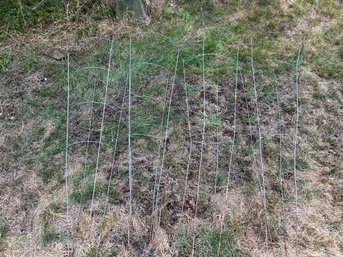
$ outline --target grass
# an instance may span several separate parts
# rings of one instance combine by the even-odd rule
[[[92,200],[93,188],[92,177],[93,179],[93,171],[94,167],[89,167],[85,178],[83,178],[81,173],[70,177],[70,183],[72,186],[72,191],[70,194],[70,199],[74,204],[78,204],[82,203],[83,204],[87,203]],[[95,193],[95,197],[98,198],[103,195],[107,194],[108,183],[101,180],[97,182]],[[117,201],[121,199],[121,193],[116,190],[115,186],[111,185],[109,193],[109,201]],[[85,182],[82,181],[85,180]],[[80,186],[83,185],[83,187]]]
[[[57,2],[52,0],[42,1],[34,0],[36,1],[23,0],[17,1],[5,0],[0,2],[0,25],[1,23],[0,30],[7,33],[18,32],[23,32],[27,29],[31,27],[46,27],[46,25],[51,23],[64,17],[64,6],[67,1],[59,1]],[[2,38],[7,35],[2,34]]]
[[[222,122],[222,117],[221,117],[218,115],[214,115],[210,117],[209,118],[208,125],[206,125],[210,128],[224,128],[224,125],[225,127],[223,120]]]
[[[70,195],[71,200],[76,203],[81,203],[81,200],[83,200],[83,202],[87,202],[91,200],[92,199],[93,189],[93,185],[92,183],[88,183],[84,188],[80,189],[77,191],[72,192]],[[105,187],[99,183],[98,184],[95,192],[95,196],[98,197],[103,193],[105,192]]]
[[[198,167],[200,132],[199,121],[202,117],[201,102],[202,49],[201,42],[203,28],[201,10],[205,8],[205,27],[210,27],[205,35],[206,64],[204,72],[208,83],[224,88],[221,94],[224,104],[219,114],[206,111],[206,140],[204,164],[204,174],[199,194],[199,220],[211,221],[219,212],[212,207],[214,197],[211,192],[214,182],[219,186],[218,196],[225,177],[221,174],[214,175],[212,144],[215,140],[214,133],[217,129],[224,135],[221,139],[220,170],[226,173],[232,126],[232,113],[226,110],[234,101],[231,78],[234,74],[234,58],[237,42],[241,43],[240,55],[242,76],[247,79],[247,100],[250,111],[250,122],[254,133],[258,122],[258,113],[251,111],[253,95],[249,60],[250,56],[249,41],[253,36],[258,84],[259,102],[261,106],[264,133],[263,138],[271,215],[280,211],[275,197],[280,195],[272,185],[278,178],[273,173],[276,149],[273,139],[276,121],[272,120],[275,109],[275,96],[271,79],[271,70],[275,70],[276,76],[288,76],[280,86],[281,109],[285,119],[283,124],[284,138],[281,174],[284,181],[282,188],[291,188],[293,159],[288,158],[290,127],[295,110],[290,93],[293,67],[295,63],[295,47],[301,40],[305,40],[305,57],[304,67],[307,73],[314,75],[303,80],[303,91],[307,101],[302,102],[301,129],[306,129],[309,116],[318,121],[320,129],[327,131],[327,117],[334,113],[339,116],[338,108],[341,94],[338,89],[322,90],[322,81],[340,82],[342,76],[343,48],[339,46],[340,38],[338,31],[340,5],[334,1],[295,1],[294,6],[282,5],[276,1],[231,1],[224,8],[210,0],[204,2],[204,6],[199,5],[199,1],[181,1],[177,7],[165,6],[158,17],[153,17],[150,23],[128,26],[134,33],[123,28],[115,38],[113,66],[110,83],[108,117],[104,122],[104,142],[111,144],[118,118],[119,102],[127,82],[128,37],[132,34],[133,42],[133,70],[132,83],[133,95],[132,116],[133,180],[132,191],[135,219],[144,224],[151,210],[145,207],[150,206],[153,183],[150,175],[157,162],[158,139],[161,125],[166,124],[167,114],[163,115],[163,97],[170,88],[171,71],[175,64],[176,49],[180,48],[180,60],[185,60],[187,75],[186,89],[190,100],[194,147],[190,165],[189,186],[185,203],[185,211],[190,218],[193,214],[192,205],[196,186],[194,174]],[[34,43],[28,47],[25,54],[13,50],[0,54],[0,81],[11,86],[5,88],[1,106],[6,111],[8,99],[18,110],[14,121],[0,122],[0,126],[6,133],[6,146],[0,146],[6,158],[0,164],[14,179],[3,187],[7,190],[18,190],[24,188],[20,194],[22,210],[28,211],[36,209],[39,197],[23,187],[27,177],[16,176],[29,170],[35,172],[42,181],[36,190],[48,195],[54,190],[59,190],[64,179],[61,173],[61,160],[64,154],[66,61],[43,63],[42,54]],[[3,1],[0,5],[0,28],[3,32],[1,38],[22,34],[39,33],[46,28],[58,29],[60,25],[64,32],[67,28],[78,36],[83,44],[83,38],[96,35],[99,21],[108,19],[109,11],[102,9],[102,4],[75,11],[75,1],[71,1],[72,14],[68,19],[63,1],[59,2],[47,0],[33,10],[38,1]],[[187,147],[183,93],[181,87],[182,69],[180,64],[170,116],[170,126],[166,140],[167,151],[161,187],[164,193],[161,198],[162,226],[171,244],[175,243],[180,255],[191,256],[194,236],[187,230],[175,237],[173,224],[184,226],[180,217],[178,200],[185,164]],[[86,106],[79,103],[91,99],[102,102],[106,72],[92,67],[105,67],[108,62],[109,43],[103,41],[91,42],[91,46],[76,53],[71,65],[72,83],[72,125],[71,142],[83,140],[87,123]],[[243,191],[242,196],[248,204],[258,195],[255,167],[252,160],[256,154],[255,146],[248,144],[247,128],[249,120],[240,113],[244,107],[239,87],[237,146],[233,166],[232,190]],[[296,167],[306,201],[316,200],[320,192],[306,190],[309,180],[301,175],[311,171],[311,179],[315,179],[320,164],[334,170],[329,176],[337,176],[339,167],[323,155],[323,150],[337,144],[337,138],[331,137],[322,142],[322,132],[316,131],[316,140],[299,151],[304,155],[297,158]],[[236,240],[242,240],[243,232],[236,231],[237,235],[225,230],[221,238],[218,230],[208,227],[197,231],[195,243],[196,254],[200,256],[248,256],[254,251],[244,244],[236,244]],[[119,208],[128,199],[127,184],[128,171],[126,166],[127,122],[125,117],[120,133],[119,144],[113,182],[109,194],[111,207]],[[69,198],[75,207],[82,201],[85,209],[92,198],[93,188],[94,157],[91,153],[85,179],[78,170],[69,177],[71,188]],[[63,241],[67,232],[60,228],[56,229],[54,220],[51,216],[42,221],[42,245],[47,246],[54,242]],[[102,201],[107,191],[108,181],[106,177],[111,151],[103,149],[100,160],[101,178],[97,184],[95,192],[96,199]],[[281,228],[276,220],[270,219],[271,241],[276,242],[286,228]],[[253,227],[261,227],[256,217],[249,219],[248,214],[239,226],[244,231],[254,231]],[[38,72],[48,81],[43,83],[25,84],[27,75]],[[85,147],[80,145],[73,148],[73,162],[85,155]],[[127,243],[122,239],[105,238],[102,242],[114,242],[123,246]],[[302,30],[296,26],[305,20],[313,29]],[[100,109],[96,106],[94,122],[99,125]],[[213,94],[209,85],[207,102],[213,104]],[[144,238],[144,243],[148,242],[149,235],[137,232],[135,236]],[[63,213],[63,208],[48,207],[56,213]],[[142,247],[133,244],[132,249],[142,253]],[[92,140],[97,140],[99,132],[92,132]],[[271,250],[281,251],[276,244],[271,244]],[[302,142],[306,142],[306,133],[301,130]],[[316,34],[323,21],[323,34]],[[254,207],[248,210],[252,213],[260,207],[255,203]],[[332,19],[332,24],[324,23],[327,18]],[[87,256],[96,256],[96,252],[90,252]],[[320,118],[315,113],[326,113]],[[330,134],[334,134],[335,128],[330,128]],[[304,149],[312,151],[310,157]],[[222,252],[217,252],[220,243]],[[8,238],[14,235],[5,233]],[[68,27],[73,23],[76,28]],[[342,126],[337,122],[334,127]],[[23,123],[25,128],[20,132]]]
[[[0,40],[8,38],[11,34],[23,34],[37,32],[47,29],[53,23],[64,25],[71,21],[76,22],[84,22],[85,26],[80,26],[79,35],[84,35],[89,33],[89,30],[92,30],[96,21],[105,17],[114,17],[113,11],[101,1],[97,3],[73,0],[70,1],[66,0],[57,1],[53,0],[46,0],[42,1],[38,0],[20,0],[16,1],[8,0],[4,0],[0,2],[0,31],[4,32],[0,35]],[[81,4],[77,5],[79,1]]]
[[[287,177],[292,175],[293,159],[290,159],[282,158],[281,163],[281,174],[282,176]],[[297,158],[296,167],[297,170],[301,171],[305,171],[309,169],[309,165],[307,161],[301,158]]]
[[[102,256],[101,253],[98,252],[97,249],[91,249],[93,250],[89,250],[91,251],[85,255],[81,256],[84,257],[99,257],[97,256],[101,257]]]
[[[0,56],[0,71],[7,71],[9,69],[11,62],[12,59],[11,52],[7,52],[5,53],[1,53]]]
[[[224,231],[220,238],[220,232],[215,229],[201,229],[197,234],[195,245],[197,256],[202,257],[214,257],[218,256],[237,257],[242,257],[248,256],[236,248],[236,246],[233,235],[229,231]],[[176,246],[182,256],[190,256],[192,252],[193,244],[193,236],[185,232],[181,232],[178,236],[176,240]],[[221,249],[218,253],[219,243],[221,245]]]
[[[3,240],[5,237],[6,239],[6,237],[8,233],[8,226],[6,224],[2,223],[0,223],[0,240]]]
[[[1,222],[0,223],[0,253],[5,250],[5,249],[7,245],[6,243],[6,239],[8,235],[9,229],[7,225],[5,223]]]
[[[52,223],[53,225],[55,218],[56,220],[55,215],[58,215],[64,212],[63,208],[60,204],[56,203],[51,203],[47,208],[43,214],[42,221],[42,231],[41,236],[42,244],[45,248],[46,247],[52,243],[57,241],[61,241],[65,236],[65,232],[52,227]]]
[[[42,234],[42,243],[45,247],[52,243],[56,241],[59,241],[63,239],[64,237],[64,233],[60,231],[57,231],[52,229],[48,229],[44,228]]]

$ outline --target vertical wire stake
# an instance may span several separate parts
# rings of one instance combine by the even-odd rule
[[[260,159],[261,177],[262,183],[261,187],[261,191],[262,203],[265,214],[265,239],[266,247],[268,250],[268,213],[267,208],[266,189],[266,185],[264,171],[263,153],[262,138],[261,126],[260,122],[261,116],[258,106],[258,97],[256,84],[256,79],[254,63],[254,58],[253,41],[251,37],[251,65],[253,80],[253,86],[254,92],[255,102],[257,117],[258,137],[259,139],[259,155]]]
[[[187,88],[186,77],[186,73],[184,61],[183,62],[183,80],[185,95],[186,112],[187,118],[188,131],[189,143],[187,167],[186,170],[185,183],[182,201],[182,211],[184,210],[185,200],[187,194],[188,180],[190,167],[192,154],[193,147],[192,132],[191,124],[190,119],[190,108],[189,104]]]
[[[216,127],[215,137],[216,137],[215,147],[216,159],[215,172],[214,189],[214,195],[218,194],[217,193],[218,180],[219,172],[219,133],[218,124]],[[216,101],[217,109],[216,113],[217,119],[219,116],[219,87],[217,84],[216,89]]]
[[[300,67],[301,55],[303,47],[303,43],[302,43],[298,50],[296,66],[296,81],[295,86],[296,108],[296,115],[294,137],[294,144],[293,159],[294,157],[293,164],[294,179],[295,191],[295,223],[296,229],[295,246],[296,256],[298,256],[298,225],[299,227],[298,220],[298,212],[299,206],[298,192],[297,173],[297,169],[296,165],[297,159],[297,152],[298,136],[299,114],[299,101],[300,79]]]
[[[112,182],[114,170],[116,159],[117,153],[117,149],[120,131],[121,125],[122,123],[124,106],[126,95],[126,86],[123,94],[120,112],[119,117],[118,126],[117,124],[115,143],[113,148],[112,157],[112,161],[110,175],[108,180],[109,182],[108,183],[106,197],[104,205],[104,210],[103,215],[104,219],[105,219],[109,209],[109,198],[110,190]],[[95,257],[99,256],[101,241],[101,237],[105,235],[100,234],[98,239],[98,243]],[[112,137],[112,143],[114,139]]]
[[[165,115],[167,110],[167,100],[168,92],[167,87],[166,88],[163,100],[163,104],[162,121],[160,125],[159,131],[160,133],[159,143],[157,161],[158,159],[158,163],[156,166],[154,177],[154,184],[152,200],[152,216],[151,237],[152,241],[154,238],[154,232],[155,220],[156,212],[155,214],[156,206],[156,198],[158,187],[159,170],[162,159],[162,152],[164,144],[164,140],[163,131]],[[167,86],[168,85],[169,85],[169,80],[168,82]]]
[[[132,158],[131,137],[131,107],[132,85],[132,40],[130,36],[129,47],[129,57],[128,78],[128,173],[129,179],[128,177],[129,189],[129,208],[128,229],[128,245],[130,245],[130,241],[132,225]]]
[[[86,171],[89,160],[89,153],[90,139],[92,134],[93,118],[94,112],[95,92],[96,81],[94,81],[93,90],[92,94],[93,93],[90,112],[90,117],[88,125],[88,130],[86,147],[85,162],[83,167],[82,176],[82,182],[80,190],[81,190],[80,199],[77,213],[76,222],[75,222],[77,227],[79,220],[81,212],[82,204],[84,196],[84,190],[86,174]]]
[[[225,194],[225,203],[227,203],[228,197],[228,193],[229,189],[232,170],[232,164],[235,147],[236,137],[236,133],[237,113],[237,99],[238,87],[239,67],[239,57],[240,47],[239,43],[237,47],[236,64],[236,70],[235,83],[234,104],[234,114],[233,131],[233,135],[230,153],[229,163],[227,177],[227,182]],[[217,256],[220,257],[221,246],[221,242],[224,224],[225,218],[225,210],[224,209],[224,213],[221,222],[220,227],[220,231],[218,247]]]
[[[282,211],[283,215],[283,220],[284,218],[284,213],[285,215],[284,208],[284,192],[283,188],[284,180],[282,172],[282,139],[283,141],[282,134],[282,120],[280,104],[280,95],[279,97],[280,92],[277,86],[276,81],[275,73],[273,73],[274,90],[276,95],[276,99],[278,118],[278,123],[277,128],[278,126],[279,147],[279,155],[278,159],[279,163],[278,162],[279,169],[278,174],[280,182],[279,182],[281,198]]]
[[[65,152],[65,170],[64,174],[65,180],[65,191],[66,211],[66,217],[67,227],[69,230],[69,222],[70,224],[69,215],[69,198],[68,177],[68,171],[69,151],[69,123],[70,103],[70,60],[69,53],[67,53],[67,100],[66,121],[66,131]],[[67,238],[67,256],[69,257],[70,255],[70,233],[68,233]]]
[[[205,72],[205,32],[203,32],[202,49],[202,79],[203,99],[203,120],[201,138],[201,145],[200,156],[198,173],[197,184],[196,198],[195,209],[195,217],[197,217],[198,209],[199,196],[200,192],[201,175],[203,167],[202,166],[203,162],[204,148],[205,143],[206,123],[206,93]]]
[[[168,131],[170,119],[171,108],[173,97],[174,90],[176,82],[178,65],[179,61],[180,50],[178,50],[177,55],[172,83],[169,100],[167,114],[166,124],[164,138],[163,152],[162,153],[161,162],[158,179],[157,186],[156,197],[155,208],[157,208],[160,195],[160,187],[162,179],[163,174],[164,164],[167,148]],[[160,214],[157,215],[157,221],[156,223],[159,227],[160,221]]]
[[[97,178],[99,167],[100,160],[101,144],[103,135],[104,125],[104,121],[106,109],[106,106],[108,91],[110,76],[112,57],[112,55],[114,43],[114,39],[112,39],[111,46],[109,54],[109,58],[107,71],[106,82],[104,98],[102,111],[102,115],[100,128],[100,132],[98,148],[97,155],[95,171],[93,185],[92,197],[90,209],[91,229],[93,226],[93,222],[92,215],[93,211],[94,203],[96,188]]]

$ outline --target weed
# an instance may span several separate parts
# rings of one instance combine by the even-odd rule
[[[214,175],[210,176],[210,181],[218,187],[219,187],[223,184],[224,180],[224,177],[222,175],[218,174],[219,175]]]
[[[49,183],[54,177],[56,173],[56,171],[52,168],[48,167],[50,166],[45,166],[47,167],[44,167],[38,170],[37,175],[42,179],[45,184]]]
[[[293,159],[289,159],[283,158],[281,160],[281,174],[279,174],[283,177],[289,177],[292,175]],[[303,171],[309,168],[309,164],[304,160],[300,158],[297,158],[296,167],[297,170],[299,170]]]
[[[183,232],[179,234],[176,239],[176,246],[179,251],[180,251],[181,256],[190,256],[192,252],[192,236],[186,233],[187,232]]]
[[[256,155],[256,150],[253,146],[249,145],[247,149],[247,154],[248,156],[252,156]]]
[[[214,116],[210,116],[209,119],[208,124],[208,128],[224,128],[225,126],[224,122],[223,121],[221,116],[217,115],[212,115]]]
[[[65,233],[61,231],[57,231],[49,228],[43,228],[42,235],[42,242],[43,246],[46,246],[53,242],[62,240],[64,238],[65,234]]]
[[[296,164],[296,168],[299,170],[307,170],[309,168],[309,164],[304,160],[303,159],[297,158]]]
[[[22,70],[29,72],[27,71],[33,71],[37,69],[38,65],[38,61],[36,57],[32,55],[30,56],[22,63],[21,62]]]
[[[93,189],[93,183],[88,183],[82,188],[77,189],[79,190],[75,190],[70,194],[70,198],[72,202],[77,203],[83,203],[88,201],[92,199]],[[104,191],[105,193],[105,189],[104,185],[99,182],[98,181],[95,191],[95,197],[96,197],[100,196]]]
[[[273,91],[274,93],[274,89],[273,85],[269,84],[265,84],[267,85],[264,85],[263,89],[263,93],[266,95],[268,95],[272,93]]]
[[[1,252],[5,250],[7,245],[5,241],[6,237],[7,237],[9,230],[8,231],[8,226],[5,224],[1,222],[0,225],[0,252]]]
[[[7,236],[8,232],[8,226],[4,223],[0,223],[0,240],[2,240]]]
[[[46,131],[46,128],[42,126],[41,126],[37,128],[36,129],[36,133],[35,137],[36,135],[36,140],[40,140],[44,138],[43,137]]]
[[[12,62],[12,57],[11,52],[6,52],[8,53],[1,53],[0,56],[0,71],[6,71],[10,68],[11,60]]]

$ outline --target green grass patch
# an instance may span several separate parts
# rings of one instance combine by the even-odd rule
[[[328,57],[324,59],[320,59],[317,63],[317,71],[318,75],[324,78],[333,79],[341,79],[343,76],[343,61],[340,60],[335,58],[336,59],[333,59]]]
[[[28,29],[34,27],[40,27],[42,28],[54,21],[63,19],[65,16],[65,8],[67,1],[63,0],[59,1],[49,0],[42,1],[38,0],[22,0],[16,1],[8,0],[4,0],[0,2],[0,31],[4,31],[8,33],[15,31],[18,32],[24,32]],[[6,36],[4,33],[0,36],[2,37]]]
[[[55,230],[50,228],[44,228],[42,232],[42,242],[43,246],[47,246],[53,242],[60,241],[64,238],[65,234],[64,232]]]
[[[70,177],[70,182],[73,186],[73,190],[70,195],[71,201],[76,204],[80,203],[84,203],[89,201],[92,199],[94,183],[93,185],[93,174],[89,171],[85,178],[83,178],[81,173],[74,176]],[[108,187],[108,183],[98,180],[96,184],[95,193],[95,198],[102,196],[107,194]],[[112,184],[109,191],[109,200],[115,201],[120,199],[121,195],[119,191],[115,188],[113,184]],[[83,179],[85,180],[83,183]]]
[[[223,231],[220,237],[220,231],[216,229],[203,229],[198,232],[196,237],[195,246],[195,250],[200,257],[214,257],[218,256],[237,257],[243,257],[248,256],[239,250],[236,246],[233,234],[228,231]],[[176,239],[176,246],[182,255],[183,256],[190,256],[192,252],[193,242],[193,235],[183,232],[178,235]]]

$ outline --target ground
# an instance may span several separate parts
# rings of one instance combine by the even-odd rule
[[[5,1],[0,4],[0,128],[0,256],[278,256],[343,256],[343,166],[342,162],[343,62],[343,4],[334,0],[279,1],[149,1],[150,17],[142,21],[115,20],[113,10],[108,4],[91,1],[60,1],[45,1]]]

